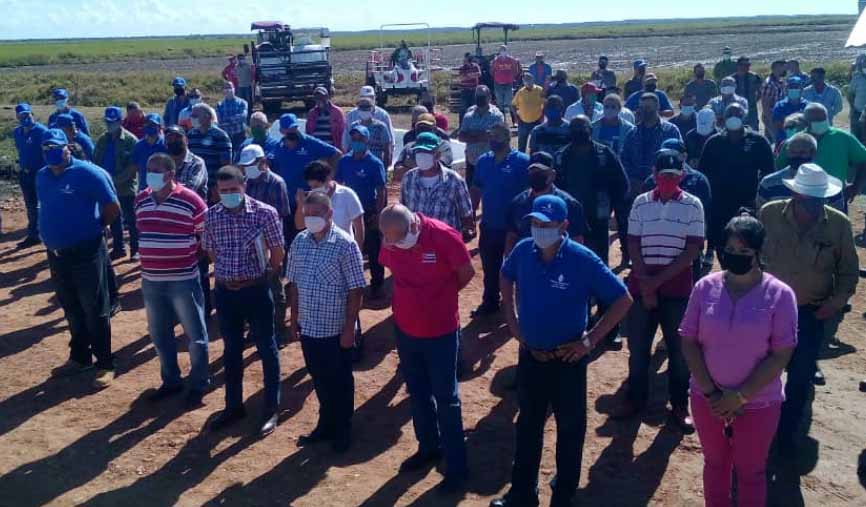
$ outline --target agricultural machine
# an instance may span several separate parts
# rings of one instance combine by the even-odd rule
[[[496,53],[484,55],[482,44],[482,31],[489,29],[501,30],[503,35],[502,44],[508,44],[509,40],[509,32],[519,30],[519,25],[506,23],[492,22],[478,23],[471,28],[473,35],[473,41],[475,45],[474,61],[478,64],[481,70],[481,76],[480,83],[487,86],[492,90],[493,88],[493,79],[490,69],[491,62],[495,58]],[[457,69],[453,69],[451,83],[449,93],[449,109],[453,112],[459,112],[462,110],[461,87]]]
[[[378,107],[386,107],[389,97],[414,95],[419,102],[422,95],[432,87],[432,73],[437,70],[441,70],[441,50],[431,47],[431,33],[429,23],[411,23],[409,24],[389,24],[380,26],[380,48],[370,51],[366,64],[366,84],[376,89],[376,98]],[[411,48],[403,42],[396,48],[385,48],[385,30],[397,28],[405,29],[409,27],[425,27],[427,32],[427,45],[419,48]]]

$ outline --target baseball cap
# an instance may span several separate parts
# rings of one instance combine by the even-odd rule
[[[61,129],[53,128],[48,130],[42,135],[41,142],[42,145],[65,145],[69,144],[68,139],[65,133]]]
[[[567,207],[564,200],[554,195],[544,195],[535,199],[532,206],[532,212],[525,216],[524,219],[529,218],[534,218],[542,222],[561,222],[565,220],[567,216]]]
[[[32,113],[32,109],[30,105],[25,102],[23,102],[16,105],[15,110],[16,116],[17,116],[23,113]]]
[[[422,152],[431,153],[436,151],[439,147],[441,142],[438,136],[430,132],[424,132],[417,137],[413,148],[413,152]]]
[[[298,123],[296,115],[291,113],[285,113],[281,115],[279,121],[280,129],[289,129],[298,127]]]
[[[676,151],[680,153],[684,153],[687,151],[685,145],[682,141],[678,139],[672,138],[664,141],[661,145],[661,150],[671,150]]]
[[[633,68],[636,69],[647,66],[647,61],[643,59],[638,59],[633,62]]]
[[[729,46],[725,46],[723,49],[723,53],[728,54],[729,54],[733,51],[732,50]]]
[[[644,77],[644,81],[654,80],[656,81],[658,80],[657,76],[653,73],[649,73]]]
[[[588,81],[581,86],[581,93],[583,94],[587,93],[592,94],[601,94],[604,90],[595,83],[591,81]]]
[[[375,90],[372,86],[362,86],[359,92],[359,97],[364,98],[375,98],[376,95]]]
[[[535,56],[538,57],[543,57],[545,56],[543,51],[536,51]]]
[[[178,86],[185,87],[187,84],[186,80],[182,77],[178,76],[174,78],[172,82],[172,86]]]
[[[238,165],[245,166],[252,165],[259,159],[265,157],[265,153],[261,146],[254,144],[250,144],[242,149],[239,158]]]
[[[55,119],[56,124],[58,128],[67,128],[72,127],[74,123],[74,119],[71,114],[65,113],[58,115]]]
[[[669,173],[679,175],[683,173],[683,163],[680,159],[678,153],[672,150],[663,150],[665,149],[657,151],[655,166],[656,171],[658,174]]]
[[[327,97],[330,95],[327,89],[324,87],[319,86],[314,89],[314,95]]]
[[[104,116],[104,120],[107,122],[117,122],[122,120],[123,115],[122,111],[119,107],[115,106],[110,106],[105,109]]]
[[[366,126],[360,125],[355,125],[350,128],[350,133],[357,133],[368,140],[370,136],[369,130]]]
[[[800,88],[802,84],[802,81],[800,77],[796,76],[792,76],[788,78],[787,78],[786,82],[787,86],[792,86],[798,88]]]
[[[435,118],[432,114],[428,113],[424,113],[419,115],[415,125],[420,125],[435,126],[436,124]]]
[[[173,125],[166,128],[165,127],[164,133],[166,136],[170,134],[174,134],[178,135],[182,137],[186,137],[186,133],[180,126],[176,125]]]
[[[145,122],[160,125],[162,124],[162,119],[160,115],[156,113],[150,113],[145,116]]]
[[[69,95],[68,91],[66,89],[62,88],[58,88],[53,90],[52,95],[55,100],[57,100],[68,99]]]
[[[552,155],[545,151],[539,151],[534,153],[530,157],[530,163],[533,165],[541,165],[548,169],[552,168],[554,163],[554,159]]]

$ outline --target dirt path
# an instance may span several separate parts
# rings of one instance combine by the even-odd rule
[[[203,408],[184,414],[173,401],[154,406],[143,399],[143,392],[158,385],[158,361],[147,333],[137,265],[117,261],[124,310],[111,322],[120,375],[111,387],[99,393],[91,392],[87,376],[54,380],[49,372],[67,358],[66,322],[51,291],[43,248],[16,251],[13,244],[22,237],[23,217],[19,200],[4,202],[4,226],[8,232],[0,242],[0,414],[0,507],[58,506],[293,506],[297,507],[486,506],[490,499],[507,488],[513,449],[513,420],[517,412],[515,393],[505,388],[513,376],[517,347],[497,320],[470,322],[468,312],[481,300],[480,262],[473,257],[479,275],[461,295],[463,331],[471,371],[461,388],[472,478],[465,498],[441,498],[431,491],[441,477],[435,470],[396,476],[398,464],[416,450],[408,402],[399,374],[389,309],[365,309],[362,318],[368,349],[366,358],[356,369],[356,414],[353,422],[354,446],[345,457],[334,457],[325,447],[297,448],[296,439],[313,428],[318,407],[297,343],[281,351],[282,385],[281,426],[264,441],[249,437],[255,418],[224,434],[202,432],[209,418],[222,407],[222,343],[212,325],[211,368],[217,388],[208,394]],[[590,366],[589,378],[589,419],[581,483],[583,505],[640,506],[702,506],[701,455],[696,436],[683,437],[665,427],[664,376],[653,374],[653,401],[642,421],[617,422],[607,416],[618,400],[627,365],[627,351],[608,352]],[[828,383],[816,392],[809,442],[799,464],[773,467],[779,473],[771,491],[772,505],[864,505],[864,491],[856,476],[857,457],[866,444],[866,406],[856,384],[866,371],[866,356],[857,352],[822,362]],[[861,289],[839,335],[852,351],[866,347],[866,325],[861,317],[866,301]],[[245,395],[251,415],[259,414],[263,384],[254,348],[246,351]],[[554,424],[548,423],[540,482],[545,503],[549,495],[547,484],[554,474]],[[664,373],[664,351],[656,350],[655,365]],[[862,230],[862,202],[854,215]],[[187,355],[181,355],[181,368],[188,369]]]

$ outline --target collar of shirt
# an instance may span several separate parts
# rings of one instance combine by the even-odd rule
[[[789,199],[786,203],[784,207],[782,212],[786,220],[793,226],[799,228],[800,224],[796,219],[794,215],[794,211],[793,207],[794,199]],[[821,211],[821,218],[811,226],[813,227],[819,223],[826,224],[829,220],[826,208],[826,204]]]
[[[681,201],[683,192],[680,188],[669,200],[668,202],[673,201]],[[652,199],[655,201],[661,201],[661,194],[657,186],[652,192]]]

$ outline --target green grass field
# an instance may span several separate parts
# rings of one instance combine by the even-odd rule
[[[134,59],[170,59],[196,57],[219,56],[241,51],[243,45],[253,37],[244,35],[135,38],[56,40],[16,41],[0,42],[0,67],[9,67],[66,63],[88,63]],[[682,20],[626,21],[617,22],[577,23],[554,25],[527,25],[512,34],[512,40],[548,40],[665,35],[676,35],[750,32],[763,27],[790,28],[810,27],[814,30],[829,30],[850,28],[856,20],[855,16],[836,15],[832,16],[776,16]],[[380,46],[380,37],[378,29],[360,32],[332,32],[332,44],[335,50],[368,49]],[[441,28],[433,30],[433,44],[438,45],[464,44],[472,41],[471,31],[464,28]],[[425,44],[427,39],[426,31],[388,31],[385,45],[391,47],[403,38],[413,45]],[[485,42],[497,42],[501,35],[494,31],[486,31]]]

